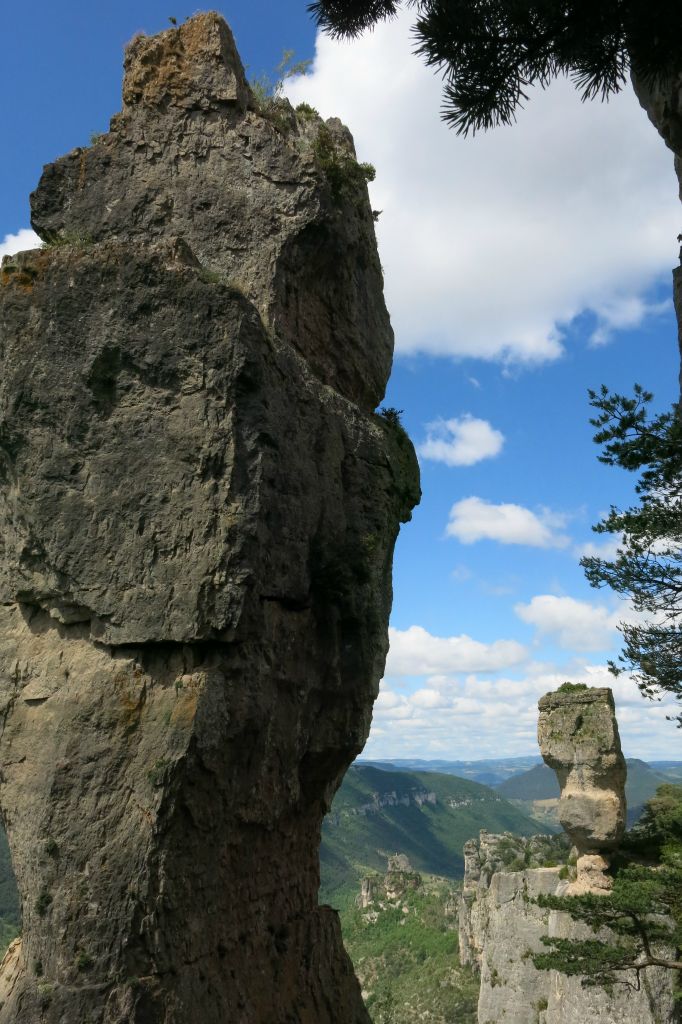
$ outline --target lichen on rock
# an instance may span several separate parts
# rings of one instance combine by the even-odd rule
[[[392,340],[366,187],[335,197],[313,151],[321,119],[292,115],[289,134],[256,111],[229,29],[219,16],[207,13],[161,35],[135,39],[126,53],[123,109],[104,138],[47,166],[32,202],[34,226],[48,246],[4,261],[0,279],[0,799],[23,903],[23,935],[0,970],[0,1024],[95,1021],[99,1024],[258,1024],[367,1022],[334,911],[317,905],[320,823],[346,768],[364,745],[386,653],[393,544],[419,495],[416,459],[406,434],[372,412],[382,398],[391,361]],[[352,154],[350,134],[335,120],[326,127],[343,151]]]

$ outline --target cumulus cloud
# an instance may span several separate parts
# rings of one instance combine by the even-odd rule
[[[452,506],[446,530],[447,535],[455,537],[466,545],[485,539],[507,544],[519,544],[542,548],[563,548],[569,544],[569,538],[560,532],[567,520],[566,516],[543,509],[536,513],[520,505],[509,503],[494,504],[478,497],[471,497],[460,500]]]
[[[578,545],[574,548],[574,552],[577,558],[588,557],[595,557],[607,560],[615,560],[618,554],[619,549],[623,542],[621,538],[609,537],[601,541],[588,541]]]
[[[570,597],[545,594],[536,596],[527,604],[517,604],[514,610],[522,621],[534,626],[540,636],[552,637],[561,647],[569,650],[582,651],[608,650],[613,646],[618,623],[623,616],[604,607]]]
[[[629,88],[608,103],[582,103],[576,90],[562,78],[545,91],[534,90],[516,125],[463,139],[440,121],[441,80],[414,55],[410,29],[415,12],[409,10],[350,43],[319,35],[312,73],[286,84],[291,101],[312,103],[325,117],[339,116],[352,128],[360,159],[375,163],[378,177],[371,187],[372,206],[383,211],[377,226],[388,301],[396,330],[398,350],[532,363],[555,359],[563,352],[562,328],[582,311],[591,310],[596,318],[595,342],[603,342],[610,331],[635,325],[650,312],[645,290],[668,270],[676,254],[673,230],[679,211],[672,159]]]
[[[18,252],[33,249],[41,246],[42,242],[38,236],[30,229],[21,229],[17,234],[6,234],[0,245],[0,260],[3,256],[12,255]]]
[[[669,698],[660,704],[643,700],[632,679],[625,674],[614,679],[606,665],[573,660],[569,665],[523,666],[520,678],[490,678],[480,674],[470,674],[463,677],[436,675],[428,677],[411,692],[401,692],[392,681],[384,680],[376,703],[371,734],[363,757],[444,757],[451,760],[538,754],[536,735],[539,698],[568,680],[594,686],[607,686],[613,689],[623,746],[626,755],[653,759],[678,756],[679,739],[674,724],[666,720],[666,715],[676,711],[675,702]]]
[[[422,458],[443,463],[449,466],[469,466],[499,454],[504,444],[504,435],[487,421],[466,414],[461,417],[447,420],[439,420],[427,425],[427,438],[417,449]]]
[[[466,635],[447,637],[433,636],[420,626],[414,625],[403,631],[393,628],[389,629],[389,651],[386,668],[386,676],[412,676],[462,672],[493,671],[508,668],[523,661],[526,656],[526,648],[515,641],[500,640],[490,644],[479,642]]]

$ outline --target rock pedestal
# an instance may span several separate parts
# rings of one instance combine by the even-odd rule
[[[608,853],[617,847],[623,835],[626,819],[625,785],[627,768],[621,749],[612,691],[606,688],[569,687],[547,694],[539,701],[538,742],[545,763],[555,771],[561,790],[558,812],[561,824],[578,852],[578,876],[573,892],[605,890],[609,884],[605,871],[608,867]]]
[[[2,262],[0,291],[0,803],[23,903],[23,935],[0,970],[0,1024],[346,1024],[368,1021],[333,910],[317,906],[320,823],[346,768],[363,746],[385,660],[394,538],[420,495],[412,446],[399,425],[374,414],[390,368],[392,344],[369,203],[346,128],[276,102],[257,110],[227,25],[210,13],[153,38],[138,37],[127,50],[123,109],[105,136],[46,167],[32,202],[34,226],[49,246]]]

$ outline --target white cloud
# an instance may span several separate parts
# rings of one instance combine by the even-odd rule
[[[466,414],[461,417],[447,420],[439,420],[427,425],[427,439],[417,448],[418,452],[423,458],[444,463],[449,466],[469,466],[499,454],[504,444],[504,435],[487,421]]]
[[[371,188],[373,206],[384,211],[377,225],[388,300],[400,350],[533,363],[553,359],[562,354],[561,328],[584,309],[597,315],[597,341],[603,340],[605,332],[634,324],[647,313],[645,289],[669,269],[677,254],[674,238],[679,209],[672,157],[628,88],[608,103],[583,103],[569,82],[561,79],[544,92],[534,90],[516,125],[463,139],[440,121],[441,79],[411,53],[414,10],[349,43],[319,35],[312,74],[286,84],[291,101],[313,103],[325,117],[340,116],[352,129],[360,159],[374,162],[378,175]]]
[[[672,306],[671,300],[667,300],[657,303],[648,303],[638,296],[632,295],[608,300],[597,305],[596,310],[598,317],[598,326],[591,335],[590,342],[594,347],[609,343],[615,330],[622,329],[636,329],[648,316],[659,316],[668,312]]]
[[[12,255],[18,252],[37,248],[42,246],[42,242],[38,236],[30,229],[22,229],[16,234],[7,234],[0,244],[0,260],[3,256]]]
[[[536,513],[520,505],[508,503],[494,504],[477,497],[471,497],[460,500],[452,506],[446,533],[467,545],[483,539],[495,540],[507,544],[520,544],[543,548],[561,548],[568,546],[569,538],[560,532],[566,522],[566,516],[543,509]]]
[[[545,594],[536,596],[527,604],[517,604],[514,609],[521,620],[535,627],[539,635],[551,637],[562,647],[569,650],[582,651],[608,650],[613,646],[618,623],[623,617],[622,613],[614,613],[605,607],[568,597]]]
[[[626,755],[651,759],[679,756],[679,733],[665,716],[679,710],[669,697],[661,704],[644,701],[631,678],[624,674],[614,679],[606,665],[577,661],[567,665],[527,666],[519,679],[500,677],[493,679],[478,675],[455,678],[445,675],[431,675],[412,692],[397,692],[385,678],[375,707],[373,726],[363,757],[445,757],[451,760],[538,754],[536,735],[539,698],[567,681],[584,682],[590,686],[606,686],[613,689],[623,747]]]
[[[617,557],[619,548],[623,542],[621,538],[612,538],[610,537],[602,541],[589,541],[579,545],[574,548],[574,552],[577,558],[588,557],[595,557],[607,560],[613,560]]]
[[[526,649],[515,641],[498,640],[491,644],[480,643],[466,635],[447,637],[435,637],[420,626],[413,625],[406,630],[389,629],[389,652],[386,667],[386,676],[411,676],[466,672],[493,671],[508,668],[523,661],[526,655]]]

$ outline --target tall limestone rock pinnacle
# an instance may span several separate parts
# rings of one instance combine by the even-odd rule
[[[625,785],[627,768],[621,749],[612,691],[608,688],[592,688],[568,685],[546,695],[539,700],[538,741],[544,762],[555,771],[561,788],[559,820],[578,852],[578,875],[573,891],[597,891],[608,887],[609,881],[604,872],[608,865],[608,853],[618,846],[624,832],[626,819]]]
[[[226,22],[204,13],[154,38],[138,37],[127,47],[122,110],[105,136],[46,167],[32,202],[34,226],[48,246],[3,261],[0,279],[0,800],[23,904],[23,933],[0,969],[0,1024],[357,1024],[368,1021],[333,910],[317,906],[320,823],[346,768],[364,745],[386,653],[393,544],[420,493],[413,448],[395,418],[375,415],[391,365],[392,340],[366,187],[346,128],[280,102],[257,109]]]

